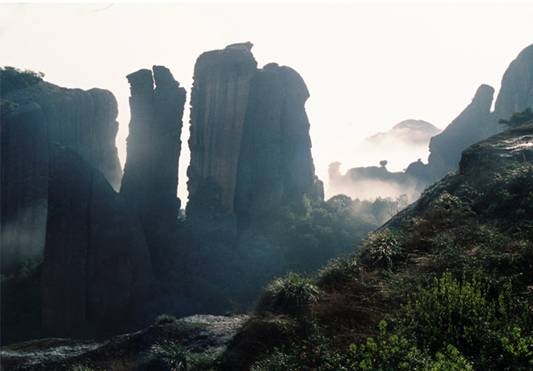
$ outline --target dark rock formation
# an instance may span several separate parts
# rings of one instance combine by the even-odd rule
[[[28,258],[42,260],[46,224],[48,148],[52,143],[58,143],[71,148],[102,173],[115,188],[119,185],[121,174],[120,166],[114,141],[118,126],[116,121],[117,105],[115,98],[109,91],[98,89],[85,91],[78,89],[66,89],[43,81],[41,75],[30,72],[22,72],[12,68],[0,69],[1,103],[1,113],[0,122],[2,135],[1,184],[1,208],[2,216],[0,241],[2,245],[2,274],[9,274],[18,268]]]
[[[391,172],[385,167],[386,163],[382,161],[380,166],[359,167],[348,169],[344,175],[340,171],[340,167],[341,163],[337,162],[331,163],[328,170],[330,188],[341,194],[345,194],[355,198],[366,199],[375,199],[379,197],[383,198],[388,197],[393,198],[397,198],[404,195],[411,201],[417,198],[424,188],[425,184],[420,182],[417,178],[405,172]],[[425,169],[425,165],[421,164]]]
[[[47,129],[43,112],[37,103],[30,103],[25,105],[11,108],[9,113],[5,108],[0,120],[1,126],[1,199],[0,260],[1,264],[0,271],[5,275],[16,274],[29,260],[37,263],[42,260],[45,239],[48,198],[48,152]]]
[[[498,123],[498,119],[508,119],[513,113],[520,112],[529,107],[533,109],[533,44],[522,51],[509,66],[503,76],[500,90],[496,99],[494,111],[490,112],[491,108],[494,90],[491,86],[484,85],[480,86],[471,104],[440,134],[432,138],[430,145],[430,154],[426,176],[428,182],[435,181],[450,172],[456,170],[462,151],[472,144],[489,137],[499,132],[504,128]]]
[[[68,146],[77,152],[104,175],[115,190],[119,188],[121,176],[121,169],[115,144],[115,138],[118,128],[116,119],[118,112],[116,99],[110,91],[99,89],[91,89],[86,91],[79,89],[69,89],[60,87],[44,81],[41,79],[29,85],[24,85],[11,81],[23,79],[22,73],[10,69],[0,70],[0,76],[2,87],[2,99],[16,105],[33,102],[39,105],[46,120],[46,125],[49,143],[57,143]]]
[[[250,82],[256,71],[257,64],[250,50],[252,44],[235,44],[222,50],[217,50],[204,53],[197,60],[194,72],[194,83],[191,95],[191,132],[189,142],[191,153],[191,161],[188,170],[188,179],[189,201],[187,208],[187,217],[216,213],[229,214],[233,213],[233,208],[242,133],[248,104]]]
[[[494,112],[497,120],[502,119],[508,119],[514,113],[521,112],[528,108],[533,108],[533,44],[522,50],[522,51],[506,70],[502,79],[501,88],[495,103],[495,108]]]
[[[140,331],[121,335],[99,342],[89,340],[61,339],[41,339],[2,347],[0,351],[0,367],[6,371],[40,370],[45,371],[69,371],[81,366],[92,368],[110,370],[116,369],[117,365],[128,365],[123,369],[134,370],[166,370],[171,369],[168,359],[163,359],[163,355],[157,352],[156,346],[167,343],[176,343],[182,346],[188,353],[196,355],[199,360],[197,364],[193,359],[188,365],[189,369],[204,368],[206,360],[213,359],[224,351],[236,332],[249,319],[247,315],[224,316],[202,315],[195,315],[175,320],[171,320],[148,327]]]
[[[178,164],[181,147],[180,139],[182,127],[182,119],[186,95],[185,91],[173,77],[169,70],[162,66],[153,66],[153,72],[146,69],[140,70],[127,76],[131,90],[130,104],[131,116],[127,146],[127,158],[120,192],[130,206],[134,207],[138,213],[155,263],[162,248],[162,235],[167,234],[177,220],[181,201],[176,197],[178,181]]]
[[[301,76],[291,68],[272,63],[257,71],[251,82],[248,104],[242,137],[235,197],[235,212],[243,219],[254,218],[265,215],[271,211],[295,202],[302,202],[304,194],[320,199],[321,185],[315,181],[315,172],[311,151],[311,140],[309,134],[309,123],[305,110],[305,103],[309,96],[309,92]]]
[[[112,333],[118,330],[128,328],[138,316],[142,301],[151,280],[151,267],[149,254],[139,222],[120,197],[101,174],[74,152],[67,148],[54,145],[50,148],[48,212],[45,254],[42,269],[42,322],[47,332],[56,336],[76,336],[92,334]]]
[[[492,112],[491,108],[493,100],[494,89],[487,85],[480,85],[472,101],[458,117],[439,134],[431,138],[429,147],[430,153],[427,165],[419,160],[410,164],[404,173],[398,173],[398,177],[405,177],[405,181],[414,179],[417,183],[417,188],[421,189],[451,172],[456,171],[463,151],[469,146],[501,131],[504,127],[498,123],[499,119],[508,119],[514,113],[523,111],[527,108],[533,108],[533,44],[522,51],[507,69],[502,79],[501,87]]]
[[[457,118],[452,121],[441,134],[434,136],[430,142],[430,154],[428,162],[429,172],[429,179],[433,181],[438,179],[450,172],[456,170],[463,150],[472,144],[486,138],[495,133],[492,123],[493,119],[491,115],[491,107],[493,99],[494,89],[487,85],[481,85],[477,90],[475,95],[472,101]]]
[[[188,172],[189,203],[187,209],[188,217],[200,216],[205,221],[218,214],[220,220],[229,220],[236,215],[243,218],[263,215],[289,202],[301,201],[306,194],[314,198],[323,198],[322,183],[315,178],[309,133],[309,124],[305,110],[305,103],[310,94],[303,80],[292,68],[269,64],[258,70],[251,51],[252,43],[231,44],[224,49],[205,53],[200,56],[196,64],[191,106],[191,137],[189,143],[191,150],[191,162]]]

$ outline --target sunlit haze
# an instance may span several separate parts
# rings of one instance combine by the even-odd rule
[[[477,87],[484,82],[498,89],[504,70],[522,49],[533,42],[533,5],[449,4],[445,5],[385,4],[244,5],[174,4],[149,5],[101,4],[73,5],[0,5],[0,64],[44,72],[46,80],[58,85],[86,89],[95,87],[108,89],[114,93],[119,103],[119,132],[116,141],[121,161],[125,161],[129,118],[127,74],[157,64],[168,66],[175,77],[186,89],[189,99],[195,60],[204,51],[219,49],[236,42],[251,41],[254,45],[252,51],[260,66],[273,62],[290,66],[298,71],[307,83],[311,96],[306,105],[311,124],[312,149],[318,176],[327,183],[327,164],[339,160],[345,169],[356,166],[375,165],[382,159],[388,160],[390,169],[400,170],[419,157],[428,156],[423,147],[419,153],[394,151],[382,153],[365,150],[361,143],[367,137],[390,128],[404,119],[423,119],[442,129],[469,103]],[[188,108],[185,113],[180,164],[179,197],[186,199],[186,170],[189,160],[188,143]]]

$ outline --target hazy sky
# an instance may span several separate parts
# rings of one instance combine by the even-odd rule
[[[0,5],[0,64],[45,72],[48,81],[59,85],[86,89],[96,87],[110,89],[118,99],[120,128],[117,140],[121,161],[125,160],[125,142],[129,118],[127,73],[156,64],[166,65],[190,94],[194,62],[200,53],[236,42],[249,41],[254,42],[253,52],[260,66],[273,61],[293,67],[304,77],[311,94],[306,107],[310,118],[314,158],[319,176],[327,181],[327,165],[333,161],[341,161],[345,168],[363,165],[373,165],[381,159],[388,159],[392,169],[400,169],[416,158],[377,156],[363,153],[357,143],[373,133],[386,130],[402,120],[409,118],[423,119],[442,129],[468,104],[479,84],[487,83],[498,89],[503,71],[522,49],[533,42],[533,4],[446,4],[442,5],[398,4],[295,4],[291,5],[191,4],[171,4]],[[180,198],[186,196],[185,175],[189,159],[186,142],[189,134],[187,106],[182,140],[184,144],[180,164]]]

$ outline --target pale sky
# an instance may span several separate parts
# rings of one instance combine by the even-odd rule
[[[416,158],[394,154],[393,159],[363,152],[358,144],[365,138],[408,118],[423,119],[443,129],[469,102],[480,83],[487,83],[498,89],[503,72],[520,51],[533,42],[533,4],[407,4],[335,4],[331,3],[250,5],[236,4],[100,4],[81,5],[40,5],[0,4],[0,64],[45,72],[46,80],[62,86],[87,89],[95,87],[108,89],[114,93],[119,103],[119,131],[117,140],[121,161],[125,161],[125,145],[129,118],[127,74],[157,64],[168,66],[189,95],[195,59],[204,51],[221,48],[231,43],[249,41],[254,43],[253,52],[260,67],[271,61],[290,66],[299,72],[307,83],[311,96],[306,105],[310,120],[313,154],[318,175],[327,183],[327,165],[334,161],[342,161],[344,169],[355,166],[374,165],[381,159],[388,159],[390,169],[401,169]],[[187,141],[189,133],[188,101],[184,119],[179,195],[186,200],[186,170],[189,160]]]

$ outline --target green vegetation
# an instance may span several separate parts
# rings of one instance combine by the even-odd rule
[[[275,279],[267,288],[255,309],[260,312],[268,312],[280,314],[283,313],[298,315],[304,314],[309,310],[309,306],[317,302],[319,298],[320,291],[311,279],[294,273],[289,273],[287,277]]]
[[[155,320],[155,324],[158,325],[162,325],[167,324],[174,323],[177,321],[176,317],[171,315],[166,314],[162,314],[158,316],[157,316]]]
[[[0,84],[1,94],[4,95],[15,90],[27,88],[40,82],[43,80],[44,74],[41,72],[36,72],[28,70],[22,70],[12,67],[7,66],[5,67],[0,67]]]
[[[458,174],[448,176],[427,189],[418,202],[398,214],[383,227],[370,234],[352,256],[334,259],[315,276],[306,279],[306,285],[317,287],[320,293],[315,301],[308,303],[304,316],[291,313],[291,308],[261,307],[252,320],[256,328],[280,316],[289,317],[295,325],[293,332],[270,342],[266,348],[249,347],[260,337],[259,332],[242,332],[237,335],[241,340],[230,345],[226,355],[231,354],[232,358],[222,358],[229,366],[241,369],[252,366],[254,370],[350,370],[357,369],[380,370],[533,370],[533,183],[533,167],[529,145],[533,129],[531,125],[510,130],[470,148],[464,166]]]
[[[352,370],[356,369],[367,370],[456,370],[491,369],[526,370],[533,366],[533,341],[531,322],[525,302],[515,296],[508,282],[499,291],[483,278],[474,278],[468,281],[459,281],[447,273],[435,279],[429,287],[419,289],[392,319],[394,324],[390,327],[384,319],[379,323],[377,336],[355,341],[342,345],[327,335],[327,329],[316,327],[316,332],[301,341],[277,348],[263,360],[256,362],[252,369],[257,370]],[[499,292],[498,296],[493,298],[493,292]]]
[[[167,281],[181,283],[184,287],[169,291],[185,292],[180,296],[189,303],[197,304],[193,312],[200,311],[207,306],[214,313],[224,313],[228,311],[240,312],[249,310],[257,299],[257,295],[274,277],[283,277],[289,272],[304,274],[318,270],[331,259],[350,255],[371,230],[375,229],[399,210],[406,206],[405,197],[396,200],[379,198],[373,201],[354,200],[344,195],[337,195],[326,201],[312,201],[305,199],[300,205],[287,205],[273,214],[239,228],[240,233],[236,236],[232,224],[228,225],[214,221],[195,220],[195,228],[185,222],[179,238],[187,247],[187,255],[175,257],[176,264],[168,264],[174,269],[169,275],[176,274],[175,278],[170,277]],[[182,262],[193,262],[176,271],[175,266],[181,266]],[[204,233],[194,234],[194,228],[200,229]],[[191,277],[191,281],[183,282],[183,276]],[[205,228],[197,226],[202,222],[206,222]]]
[[[373,266],[392,267],[394,259],[398,258],[401,254],[401,235],[397,232],[388,229],[384,229],[371,233],[363,243],[363,245],[366,251],[368,259],[368,263]]]
[[[508,120],[504,119],[500,119],[498,123],[506,125],[510,127],[518,127],[526,124],[533,123],[533,111],[530,109],[532,108],[528,108],[522,112],[514,113]]]

